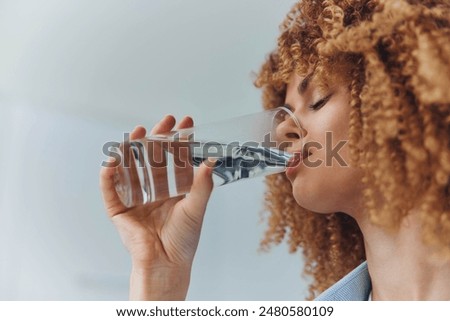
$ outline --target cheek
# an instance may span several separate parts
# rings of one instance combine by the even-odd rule
[[[339,94],[337,99],[305,122],[310,124],[308,129],[309,141],[319,142],[322,147],[320,150],[310,150],[313,154],[311,161],[320,160],[320,165],[313,166],[302,164],[292,184],[294,197],[300,206],[317,213],[330,213],[340,211],[345,212],[345,209],[350,208],[361,199],[361,176],[359,171],[350,167],[350,152],[348,144],[348,131],[350,108],[348,101],[348,95]]]
[[[349,148],[347,143],[331,158],[330,155],[332,148],[325,148],[315,152],[312,156],[311,163],[301,165],[293,182],[293,195],[298,204],[307,209],[317,213],[329,213],[341,211],[345,213],[345,209],[354,206],[351,204],[357,204],[362,195],[360,186],[361,176],[359,171],[350,167],[349,158]],[[333,147],[337,146],[338,142],[333,139]],[[313,166],[313,161],[319,161],[318,165]]]

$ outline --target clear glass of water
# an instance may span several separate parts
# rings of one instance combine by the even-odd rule
[[[126,141],[110,151],[121,159],[114,175],[116,191],[125,206],[131,207],[189,193],[196,170],[206,159],[214,159],[215,163],[209,163],[213,168],[213,181],[215,187],[231,183],[239,180],[282,172],[301,161],[301,151],[293,153],[292,149],[293,141],[301,141],[302,129],[299,121],[291,111],[283,106],[268,110],[207,124],[149,136],[139,140]]]

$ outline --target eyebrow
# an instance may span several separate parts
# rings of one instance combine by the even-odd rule
[[[297,89],[299,94],[302,95],[305,93],[308,87],[310,81],[313,75],[314,74],[310,73],[302,80]]]

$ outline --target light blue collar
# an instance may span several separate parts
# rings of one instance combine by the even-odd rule
[[[333,285],[318,296],[314,300],[321,301],[364,301],[368,300],[371,289],[371,283],[370,276],[368,271],[367,262],[365,261]]]

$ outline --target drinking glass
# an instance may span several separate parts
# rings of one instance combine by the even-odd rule
[[[110,150],[112,155],[119,161],[116,167],[114,177],[115,187],[119,197],[125,206],[130,207],[189,193],[196,170],[204,160],[210,166],[214,166],[212,174],[214,187],[223,185],[249,178],[283,172],[290,166],[296,166],[301,160],[301,153],[286,152],[292,144],[292,138],[287,140],[286,130],[295,131],[297,139],[301,139],[302,128],[299,121],[291,111],[283,106],[268,110],[211,123],[149,136],[138,140],[126,141]]]

